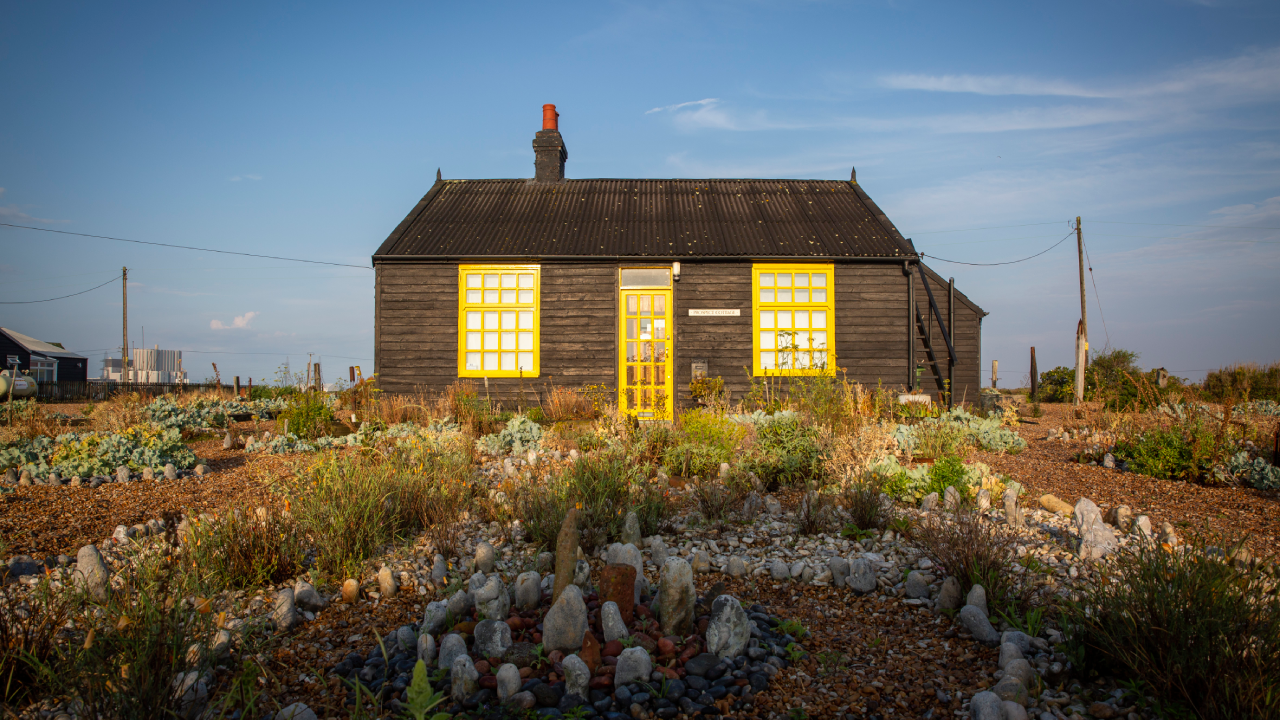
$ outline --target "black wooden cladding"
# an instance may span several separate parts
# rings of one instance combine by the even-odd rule
[[[489,395],[509,404],[533,405],[549,384],[571,387],[602,385],[616,391],[617,353],[617,262],[541,262],[541,376],[533,379],[490,378]],[[420,388],[438,393],[457,380],[458,330],[458,265],[454,263],[380,263],[377,267],[375,347],[379,384],[385,391],[404,392]],[[753,347],[751,262],[685,262],[674,292],[675,341],[672,359],[678,403],[688,405],[692,360],[707,360],[709,375],[722,377],[734,400],[741,399],[749,389]],[[836,263],[834,282],[834,347],[844,378],[866,385],[905,388],[916,372],[908,364],[908,282],[917,283],[916,300],[927,320],[926,295],[918,272],[906,277],[898,263]],[[957,291],[953,340],[958,359],[955,371],[955,398],[974,401],[978,398],[981,309]],[[933,318],[933,345],[943,379],[947,378],[946,351],[936,314]],[[926,270],[941,313],[949,313],[946,281]],[[689,317],[689,309],[739,309],[740,316]],[[931,366],[921,374],[922,390],[936,396],[940,390]],[[914,331],[917,364],[927,364],[923,327]]]
[[[568,180],[558,183],[535,183],[519,180],[440,180],[379,248],[374,261],[419,258],[653,257],[658,258],[710,257],[915,258],[917,253],[855,182],[816,180]]]

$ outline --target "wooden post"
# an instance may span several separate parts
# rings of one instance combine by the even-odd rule
[[[998,371],[998,360],[992,360],[991,388],[996,389],[997,387],[998,379],[997,375]]]
[[[1030,397],[1033,401],[1037,400],[1038,392],[1038,376],[1035,347],[1033,345],[1030,350]]]
[[[252,401],[252,378],[253,377],[249,376],[248,381],[248,386],[247,399]]]
[[[1077,215],[1076,231],[1078,244],[1079,276],[1081,311],[1081,317],[1078,328],[1077,339],[1077,354],[1075,388],[1075,404],[1083,403],[1083,397],[1085,381],[1085,367],[1087,363],[1087,321],[1083,246],[1081,224],[1081,219]]]
[[[318,391],[323,389],[323,384],[321,378],[321,364],[317,361],[314,365],[314,375],[315,389]]]
[[[953,277],[948,280],[948,327],[953,346],[957,343],[956,336],[955,316],[954,309],[954,279]],[[948,411],[954,406],[954,372],[956,361],[955,357],[949,355],[948,386]]]
[[[349,381],[353,386],[356,382],[356,377],[355,366],[349,366]]]
[[[233,385],[234,383],[234,395],[238,400],[241,396],[241,389],[240,376],[234,376]]]
[[[127,382],[128,354],[127,313],[127,267],[122,267],[122,348],[121,383]]]

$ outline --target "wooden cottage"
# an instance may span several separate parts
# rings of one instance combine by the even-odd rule
[[[981,319],[986,313],[920,261],[919,255],[856,181],[738,179],[565,179],[568,154],[551,105],[534,140],[535,175],[532,179],[446,180],[440,177],[372,257],[375,270],[375,363],[380,387],[387,391],[442,390],[459,379],[474,378],[494,397],[512,405],[522,391],[527,404],[548,385],[608,387],[617,393],[619,406],[641,418],[670,416],[674,406],[690,405],[690,381],[697,376],[721,377],[732,398],[742,398],[753,378],[837,373],[860,383],[924,391],[945,402],[949,386],[955,400],[978,398]]]

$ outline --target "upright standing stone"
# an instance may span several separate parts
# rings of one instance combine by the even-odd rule
[[[631,683],[649,681],[652,670],[652,662],[648,653],[643,647],[632,647],[624,650],[619,657],[616,668],[614,681],[615,687]]]
[[[846,581],[846,586],[860,594],[866,594],[874,591],[878,585],[875,571],[869,559],[859,557],[850,562],[850,574]]]
[[[752,626],[746,613],[737,599],[729,595],[721,595],[712,602],[711,614],[706,631],[707,651],[723,658],[731,659],[743,654],[749,641]]]
[[[921,501],[919,509],[923,512],[928,512],[936,509],[939,501],[939,497],[938,493],[934,492],[925,496]]]
[[[431,580],[438,583],[446,578],[448,566],[446,559],[442,555],[436,554],[433,560],[433,564],[431,574]]]
[[[5,477],[5,485],[16,485],[19,479],[17,472],[13,467],[6,470]]]
[[[828,569],[832,575],[831,585],[838,588],[844,586],[845,582],[849,575],[850,571],[850,566],[848,561],[842,557],[837,556],[832,558],[828,562]]]
[[[167,463],[164,467],[163,471],[165,480],[174,480],[178,478],[176,467],[171,463]]]
[[[477,692],[479,675],[470,657],[464,653],[455,658],[450,665],[452,686],[451,691],[451,698],[458,702],[464,701]]]
[[[548,611],[543,622],[543,646],[548,652],[556,650],[572,652],[581,649],[583,636],[588,628],[587,609],[580,590],[577,586],[569,584],[561,593],[560,598],[556,600]]]
[[[986,488],[981,488],[978,492],[976,498],[976,506],[979,511],[985,511],[989,509],[991,505],[991,492]]]
[[[516,665],[509,663],[501,665],[496,674],[497,684],[497,693],[499,702],[506,703],[514,695],[520,691],[523,681]]]
[[[417,646],[417,659],[422,660],[428,667],[434,663],[437,652],[437,648],[434,637],[428,633],[424,632],[418,637]]]
[[[638,547],[641,539],[641,531],[638,518],[635,512],[628,512],[625,518],[622,532],[620,540],[621,544],[631,544]]]
[[[566,695],[576,695],[584,699],[588,698],[588,683],[591,678],[591,672],[586,663],[579,655],[573,654],[565,658],[562,662],[566,685],[565,689]]]
[[[1097,506],[1089,498],[1081,498],[1074,507],[1072,518],[1079,537],[1079,556],[1086,559],[1100,559],[1114,550],[1118,545],[1115,531],[1103,522],[1101,514]]]
[[[379,571],[378,575],[379,587],[382,599],[387,599],[394,598],[398,590],[398,584],[390,568],[384,565]]]
[[[989,612],[985,590],[982,585],[974,584],[966,597],[965,604],[977,607],[985,617]]]
[[[602,571],[600,581],[600,597],[602,601],[615,603],[623,621],[629,625],[632,619],[635,603],[635,587],[636,569],[628,564],[615,563],[606,566]]]
[[[629,631],[618,606],[616,602],[606,600],[601,607],[601,621],[606,643],[621,639],[629,636]]]
[[[674,557],[668,559],[662,568],[658,590],[658,599],[655,605],[664,635],[673,635],[684,636],[690,634],[695,613],[696,597],[696,589],[694,585],[692,569],[683,558]]]
[[[510,596],[505,585],[499,576],[496,574],[489,577],[484,585],[476,591],[474,597],[478,609],[486,618],[498,621],[505,621],[510,613]]]
[[[76,572],[73,576],[75,585],[86,592],[96,601],[103,602],[107,600],[110,588],[109,582],[110,572],[103,560],[96,546],[87,544],[78,551]]]
[[[444,636],[441,641],[439,649],[438,662],[439,667],[443,669],[452,668],[454,661],[460,657],[467,656],[466,643],[462,636],[456,633],[451,633]]]
[[[296,609],[294,602],[293,589],[287,588],[278,592],[275,601],[273,616],[277,630],[281,632],[288,632],[302,622]]]
[[[1012,488],[1007,488],[1004,493],[1002,498],[1006,516],[1007,523],[1012,526],[1017,527],[1022,525],[1021,511],[1018,505],[1018,494],[1016,490]]]
[[[154,470],[150,467],[145,467],[142,472],[142,481],[154,481]]]
[[[517,577],[515,588],[515,602],[517,609],[528,610],[536,609],[541,601],[541,575],[535,571],[526,571]]]
[[[507,623],[499,620],[486,619],[477,624],[474,631],[474,646],[477,653],[484,657],[494,657],[501,658],[512,645],[511,628]]]
[[[494,547],[487,541],[481,541],[477,546],[475,557],[475,561],[477,569],[482,572],[487,574],[493,572],[496,560]]]
[[[586,560],[578,559],[575,564],[573,583],[578,586],[585,592],[587,592],[590,584],[590,565]]]
[[[747,568],[745,560],[741,556],[735,555],[729,558],[726,568],[726,573],[731,577],[737,578],[744,577],[747,573]]]
[[[577,523],[578,509],[572,508],[566,515],[557,539],[556,558],[556,575],[552,598],[553,603],[558,600],[565,588],[572,584],[576,567],[576,557],[579,546],[580,538]]]
[[[956,610],[962,606],[961,591],[961,587],[959,581],[953,576],[949,576],[944,581],[941,588],[937,602],[937,609],[942,610]]]
[[[947,486],[944,492],[944,507],[948,510],[954,510],[960,505],[960,497],[959,493],[954,486]]]
[[[647,589],[648,585],[645,579],[643,558],[639,549],[634,545],[629,544],[625,545],[615,543],[609,546],[606,555],[606,562],[610,564],[627,564],[633,567],[635,571],[633,586],[633,604],[639,602],[640,595]]]

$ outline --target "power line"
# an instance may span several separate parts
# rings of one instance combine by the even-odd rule
[[[1148,239],[1162,239],[1179,240],[1193,242],[1216,242],[1239,243],[1262,244],[1280,244],[1280,241],[1254,240],[1242,240],[1218,238],[1198,238],[1167,236],[1139,236],[1096,233],[1091,234],[1107,237],[1118,237]]]
[[[240,256],[333,266],[358,268],[367,270],[372,268],[356,265],[292,258],[204,248],[189,246],[137,240],[65,231],[6,223],[0,223],[0,226],[4,226],[75,236],[133,243],[173,248]]]
[[[920,253],[920,257],[928,257],[939,261],[970,266],[997,266],[1014,264],[1026,261],[1040,256],[1055,248],[1063,242],[1074,233],[1074,229],[1056,243],[1048,248],[1034,255],[1017,260],[997,263],[974,263],[950,260],[933,255],[928,255],[924,253]]]
[[[104,283],[89,289],[75,293],[58,297],[41,300],[21,301],[0,301],[0,304],[29,304],[47,302],[73,297],[87,293],[105,286],[114,282],[120,278],[120,276],[116,276]]]

